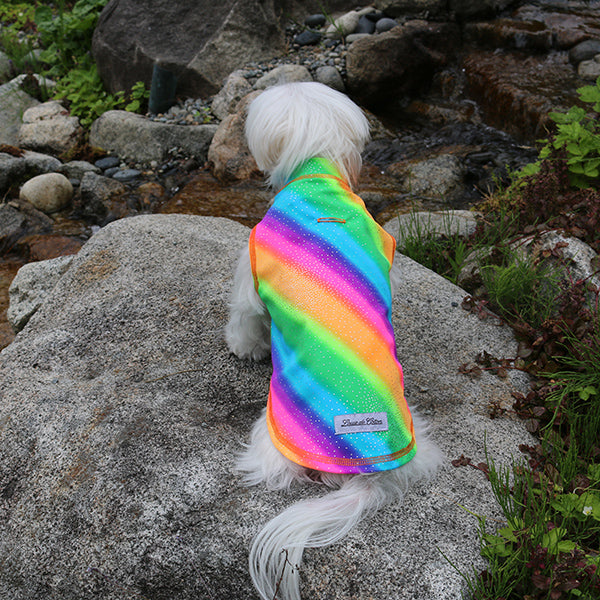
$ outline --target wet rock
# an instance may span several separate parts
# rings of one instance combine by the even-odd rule
[[[236,113],[228,116],[219,126],[208,151],[208,162],[211,168],[211,172],[220,180],[224,181],[241,180],[258,176],[260,172],[247,146],[244,130],[247,108],[250,103],[260,92],[256,91],[248,95],[238,104]]]
[[[384,33],[364,38],[355,42],[349,47],[346,58],[347,84],[349,92],[368,108],[375,110],[385,105],[388,109],[393,103],[393,99],[414,95],[428,87],[435,71],[443,66],[449,59],[457,46],[458,38],[458,30],[453,24],[431,23],[415,20]]]
[[[569,52],[569,60],[576,65],[583,61],[593,59],[598,54],[600,54],[600,39],[596,39],[592,40],[587,40],[576,45]]]
[[[565,53],[552,53],[546,56],[525,56],[519,53],[511,53],[473,52],[466,57],[463,64],[467,81],[469,95],[478,102],[487,123],[509,133],[519,140],[530,140],[545,136],[545,128],[549,123],[548,113],[553,110],[566,110],[577,102],[576,89],[579,85],[575,71]]]
[[[506,17],[479,23],[469,23],[465,25],[465,40],[470,43],[474,43],[484,48],[494,49],[498,48],[545,52],[552,49],[565,50],[594,37],[600,36],[600,9],[591,6],[583,8],[581,4],[570,3],[566,6],[550,3],[538,5],[530,3],[520,7]]]
[[[15,247],[19,255],[25,258],[29,261],[43,261],[66,255],[76,254],[81,248],[84,242],[81,238],[53,233],[47,233],[45,234],[37,234],[25,236],[20,239]]]
[[[215,96],[212,102],[211,107],[212,112],[218,119],[223,120],[230,114],[235,111],[236,106],[242,98],[252,91],[252,86],[248,83],[247,79],[243,76],[241,71],[237,71],[228,76],[222,88]]]
[[[309,70],[303,65],[284,64],[273,69],[258,79],[254,85],[254,89],[261,90],[271,86],[283,83],[298,82],[307,82],[313,80]]]
[[[356,34],[371,34],[375,32],[375,21],[368,17],[375,13],[371,13],[368,15],[362,15],[359,19],[358,24],[354,32]]]
[[[151,211],[154,207],[165,199],[166,195],[165,188],[160,184],[156,182],[146,182],[137,187],[135,191],[135,195],[137,198],[137,203],[139,211]]]
[[[18,238],[22,235],[26,225],[26,216],[14,207],[8,204],[0,204],[0,252],[3,252],[12,246]]]
[[[517,0],[449,0],[449,9],[459,20],[468,20],[482,18],[488,18],[492,17],[509,6],[517,3]]]
[[[267,189],[262,178],[258,179],[246,179],[229,183],[225,185],[208,171],[200,171],[179,191],[170,198],[160,205],[159,209],[154,211],[163,214],[183,214],[205,216],[225,215],[229,218],[249,227],[256,225],[262,218],[270,205],[273,195],[271,191]]]
[[[119,157],[132,159],[137,162],[148,163],[154,160],[160,161],[166,158],[170,150],[174,148],[180,148],[183,153],[190,156],[194,156],[200,161],[205,161],[207,151],[217,126],[212,124],[186,126],[155,122],[136,114],[125,111],[112,110],[105,113],[92,124],[90,135],[90,145],[107,151],[116,153]]]
[[[345,92],[345,86],[342,78],[339,72],[335,67],[329,66],[318,67],[315,73],[315,80],[318,82],[326,85],[341,92]]]
[[[141,175],[141,171],[134,169],[123,169],[116,171],[113,175],[112,173],[112,178],[118,181],[123,182],[128,182],[133,180]]]
[[[88,172],[83,175],[80,186],[80,194],[78,210],[82,216],[92,219],[99,223],[104,223],[109,214],[113,220],[115,216],[126,216],[125,197],[128,192],[128,188],[123,184],[111,178],[99,175],[92,172]]]
[[[390,17],[403,17],[407,15],[414,16],[422,16],[427,15],[432,17],[436,17],[446,13],[447,0],[378,0],[374,3],[376,7]]]
[[[81,140],[84,133],[77,117],[70,116],[67,110],[58,101],[50,101],[28,109],[23,115],[23,123],[19,131],[19,143],[23,148],[56,154],[60,154],[72,150]]]
[[[10,187],[18,183],[25,174],[26,170],[25,160],[21,157],[16,157],[6,153],[0,153],[0,194],[4,195]]]
[[[302,46],[315,45],[319,43],[322,36],[320,32],[306,30],[294,37],[293,43]]]
[[[313,28],[323,27],[327,21],[324,15],[319,13],[314,15],[310,15],[304,19],[304,24],[308,27],[315,27]]]
[[[378,20],[376,24],[376,33],[383,33],[392,29],[399,24],[395,19],[387,18],[383,18]]]
[[[388,166],[387,173],[401,180],[401,191],[418,197],[451,203],[459,198],[464,191],[464,171],[461,162],[457,156],[450,154],[444,154],[423,160],[398,163]]]
[[[7,312],[9,305],[9,300],[8,289],[18,270],[24,263],[19,258],[11,259],[5,258],[0,264],[0,351],[14,340],[15,334],[6,317]]]
[[[35,177],[27,181],[22,187],[19,195],[20,199],[30,203],[39,210],[45,213],[51,213],[56,212],[66,207],[71,201],[73,194],[73,187],[69,180],[63,175],[59,173],[46,173]]]
[[[21,267],[10,286],[9,291],[10,304],[7,314],[8,320],[15,333],[23,329],[31,317],[38,309],[61,277],[69,267],[72,261],[73,256],[64,256],[53,259],[30,263]]]
[[[254,597],[246,566],[249,543],[264,522],[298,499],[324,495],[320,486],[298,486],[291,495],[258,487],[249,491],[233,471],[233,458],[267,399],[270,365],[239,361],[229,354],[221,335],[226,319],[229,286],[238,254],[246,244],[249,230],[229,220],[170,215],[137,217],[113,223],[92,237],[14,342],[0,354],[0,421],[10,424],[0,429],[3,543],[0,547],[0,596],[45,600],[51,595],[64,600],[116,599],[126,594],[180,599]],[[458,570],[483,569],[475,513],[494,520],[502,516],[485,477],[476,469],[453,467],[449,462],[463,454],[478,462],[486,459],[486,452],[500,465],[510,465],[521,443],[533,443],[520,421],[508,414],[489,421],[489,402],[512,403],[511,391],[528,391],[526,376],[511,370],[504,380],[484,371],[478,379],[458,374],[459,365],[472,362],[483,349],[496,357],[514,357],[517,343],[510,331],[458,308],[466,292],[406,258],[398,255],[404,281],[392,310],[408,399],[419,404],[448,460],[434,480],[410,488],[403,503],[383,510],[330,550],[307,551],[302,571],[302,596],[322,598],[325,567],[328,598],[398,598],[399,581],[403,596],[455,600],[467,591]],[[443,540],[444,561],[432,540]],[[381,547],[395,560],[382,560]]]
[[[532,29],[538,28],[542,25],[552,32],[554,38],[553,47],[558,49],[567,50],[579,43],[589,39],[600,39],[600,8],[597,3],[567,2],[547,2],[542,3],[527,3],[515,10],[511,17],[519,21],[529,23]]]
[[[272,58],[285,51],[285,37],[274,2],[257,0],[230,0],[220,3],[204,0],[191,4],[185,0],[161,0],[153,3],[152,10],[134,0],[112,1],[101,13],[93,38],[93,53],[101,76],[107,88],[113,93],[119,90],[128,91],[136,81],[143,81],[150,87],[153,65],[159,59],[162,67],[173,72],[177,78],[177,93],[194,97],[205,97],[216,93],[227,75],[248,62]]]
[[[76,160],[60,165],[56,170],[70,179],[75,179],[80,181],[85,173],[88,172],[99,174],[101,173],[101,169],[94,165],[86,161]]]
[[[0,253],[12,249],[19,239],[29,234],[36,233],[47,232],[52,228],[53,222],[50,218],[27,202],[20,200],[11,200],[10,202],[0,205]]]
[[[23,152],[23,156],[25,165],[26,172],[31,175],[37,175],[45,173],[49,173],[57,171],[61,168],[62,164],[60,160],[50,155],[27,150]]]
[[[497,19],[490,22],[470,23],[465,26],[465,34],[467,42],[485,48],[493,49],[500,48],[514,49],[541,52],[546,52],[555,47],[555,33],[542,22],[538,21],[524,21],[513,19]]]
[[[108,156],[99,159],[95,161],[94,166],[103,171],[113,168],[119,167],[120,163],[120,158],[113,156]]]

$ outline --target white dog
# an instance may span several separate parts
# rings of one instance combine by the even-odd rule
[[[369,138],[369,125],[362,111],[344,95],[318,83],[290,83],[269,88],[250,104],[245,131],[251,153],[278,193],[263,220],[253,229],[248,248],[243,251],[236,271],[226,334],[229,349],[240,358],[261,359],[272,353],[273,370],[267,407],[252,429],[251,441],[236,465],[249,485],[264,484],[270,489],[287,489],[294,481],[317,481],[336,490],[321,498],[298,502],[270,521],[254,539],[249,558],[251,579],[263,600],[299,600],[298,568],[305,547],[327,546],[346,536],[362,518],[389,502],[400,500],[411,481],[432,474],[442,460],[438,448],[428,439],[424,422],[409,409],[404,398],[402,370],[397,360],[395,340],[391,324],[391,289],[400,283],[392,265],[396,242],[368,214],[361,199],[351,192],[361,169],[361,152]]]

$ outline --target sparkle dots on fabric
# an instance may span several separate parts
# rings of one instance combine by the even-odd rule
[[[329,472],[346,473],[376,472],[396,468],[409,461],[416,452],[412,419],[404,397],[402,369],[397,359],[394,335],[391,324],[391,298],[389,272],[395,249],[395,240],[372,219],[360,198],[352,192],[333,164],[318,157],[302,165],[278,194],[263,220],[253,229],[250,239],[250,253],[255,285],[271,316],[272,371],[267,412],[269,430],[275,446],[292,461],[307,467]]]

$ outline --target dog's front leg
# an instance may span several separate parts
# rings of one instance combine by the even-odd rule
[[[270,351],[270,318],[265,306],[255,289],[253,276],[251,269],[249,252],[246,247],[241,253],[236,270],[229,305],[229,318],[225,331],[226,342],[230,351],[240,358],[259,360],[269,355]]]

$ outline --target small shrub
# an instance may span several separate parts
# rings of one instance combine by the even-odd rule
[[[511,252],[506,256],[502,265],[489,264],[481,266],[481,276],[490,301],[490,307],[498,313],[512,321],[519,320],[535,328],[540,327],[552,314],[555,309],[554,304],[559,292],[558,276],[553,267],[547,265],[542,262],[536,262],[533,258]]]
[[[572,186],[578,188],[587,188],[598,183],[600,176],[600,124],[598,120],[600,113],[600,76],[594,85],[583,86],[577,90],[580,99],[583,103],[592,105],[588,110],[579,106],[573,106],[566,112],[549,112],[550,119],[555,123],[556,131],[548,140],[541,140],[545,143],[540,152],[541,161],[554,161],[557,151],[564,153],[569,173],[569,179]],[[525,167],[521,174],[523,176],[536,175],[539,171],[541,162],[539,161]]]
[[[49,5],[37,5],[35,12],[35,22],[40,38],[40,42],[44,48],[41,58],[50,66],[48,75],[52,77],[59,77],[64,75],[73,67],[81,67],[81,58],[85,56],[91,48],[92,37],[101,9],[106,5],[108,0],[79,0],[74,3],[70,11],[65,10],[65,0],[58,0],[58,15]]]
[[[397,237],[401,240],[398,250],[417,262],[434,271],[456,284],[467,255],[468,244],[464,237],[452,231],[451,215],[442,223],[443,231],[438,233],[432,229],[431,223],[423,223],[412,213],[409,220]]]

